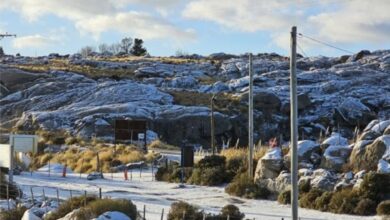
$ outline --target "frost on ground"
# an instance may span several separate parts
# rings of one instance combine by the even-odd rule
[[[42,195],[42,186],[44,186],[46,196],[55,198],[57,187],[61,199],[65,199],[70,197],[70,189],[72,192],[73,196],[84,195],[84,189],[90,194],[98,195],[98,189],[102,188],[103,197],[120,198],[130,199],[135,203],[140,211],[146,204],[146,218],[152,220],[161,218],[162,208],[167,214],[171,203],[178,201],[184,201],[198,206],[208,212],[217,213],[224,205],[231,204],[237,205],[247,218],[278,220],[282,218],[286,219],[290,219],[290,206],[280,205],[275,201],[261,200],[251,200],[230,196],[224,192],[224,187],[211,187],[188,185],[182,189],[176,184],[152,181],[151,170],[145,170],[140,179],[139,174],[139,170],[134,170],[131,181],[124,181],[122,173],[114,173],[111,179],[111,174],[105,174],[106,179],[90,181],[86,180],[86,175],[82,175],[81,179],[78,174],[70,174],[64,179],[59,173],[53,174],[49,177],[47,172],[35,172],[32,176],[28,173],[23,173],[19,176],[15,176],[15,180],[29,197],[30,188],[32,187],[35,199]],[[347,215],[342,215],[322,212],[300,208],[299,211],[302,220],[351,219],[379,219],[379,217],[363,217]]]

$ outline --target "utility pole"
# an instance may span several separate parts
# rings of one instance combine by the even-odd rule
[[[291,45],[290,68],[290,99],[291,107],[290,105],[291,113],[291,150],[291,170],[292,176],[291,180],[292,184],[291,196],[292,218],[294,220],[298,220],[298,166],[297,143],[298,134],[297,115],[298,111],[297,104],[297,88],[296,65],[296,44],[297,46],[296,38],[297,30],[296,26],[293,26],[291,32]]]
[[[211,141],[212,155],[215,155],[215,132],[214,128],[215,130],[214,113],[214,108],[215,94],[214,94],[211,99]]]
[[[249,134],[248,146],[249,150],[248,161],[248,170],[249,178],[253,180],[253,58],[251,52],[249,55],[249,104],[248,120],[249,124],[248,126]]]

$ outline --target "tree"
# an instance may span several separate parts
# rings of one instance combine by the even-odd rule
[[[80,53],[83,57],[87,57],[93,53],[94,51],[95,53],[95,48],[91,46],[86,46],[80,49]]]
[[[124,54],[129,54],[131,49],[132,43],[132,38],[128,37],[127,38],[123,38],[120,43],[120,48],[121,52],[126,53]]]
[[[0,48],[0,57],[5,55],[4,52],[3,48],[1,46]]]
[[[103,43],[99,45],[98,48],[100,53],[104,54],[111,51],[109,49],[110,46],[104,43]]]
[[[119,43],[114,43],[109,46],[109,51],[113,54],[115,55],[119,53],[121,49],[120,50],[121,46]]]
[[[143,40],[141,39],[135,38],[133,47],[132,48],[130,52],[132,52],[130,53],[136,56],[142,56],[146,54],[147,52],[146,48],[143,47]]]

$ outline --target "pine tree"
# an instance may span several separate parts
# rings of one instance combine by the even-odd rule
[[[132,51],[130,51],[132,55],[138,56],[142,56],[146,54],[147,52],[146,48],[143,47],[143,40],[141,39],[136,38],[135,37],[133,46],[131,50]]]

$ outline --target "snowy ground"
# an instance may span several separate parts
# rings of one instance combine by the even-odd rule
[[[120,198],[131,199],[137,206],[138,210],[142,210],[144,205],[146,205],[146,219],[150,220],[161,219],[162,208],[167,213],[172,202],[181,200],[192,204],[196,204],[207,212],[217,212],[226,204],[236,204],[246,216],[246,218],[262,220],[271,220],[290,219],[290,206],[280,205],[275,201],[259,200],[248,200],[230,196],[224,192],[224,187],[208,187],[188,185],[184,188],[179,188],[177,184],[153,181],[151,170],[144,170],[141,177],[138,169],[132,173],[132,180],[124,181],[124,173],[105,174],[105,179],[90,181],[86,180],[86,175],[79,176],[79,174],[68,174],[66,178],[61,177],[61,173],[51,173],[50,178],[47,172],[35,172],[32,174],[24,172],[19,176],[15,176],[15,181],[22,187],[25,194],[29,197],[31,196],[30,190],[32,187],[35,198],[42,196],[42,188],[45,187],[45,196],[56,198],[57,188],[61,199],[65,199],[70,197],[70,189],[73,196],[84,194],[84,189],[89,194],[93,194],[98,195],[98,189],[102,188],[103,197]],[[347,215],[340,215],[299,208],[299,214],[302,220],[308,220],[343,219],[347,220],[358,219],[379,219],[379,217],[362,217]]]

